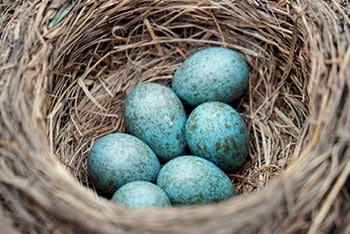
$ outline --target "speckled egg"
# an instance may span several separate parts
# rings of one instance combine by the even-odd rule
[[[228,198],[234,194],[234,187],[229,177],[219,168],[211,162],[202,158],[195,156],[187,155],[185,156],[181,156],[174,159],[165,164],[160,171],[157,180],[157,185],[167,193],[170,200],[174,205],[191,205],[208,204],[220,201]]]
[[[229,105],[221,102],[207,102],[198,106],[192,111],[187,120],[185,133],[188,145],[192,153],[209,160],[217,165],[222,169],[229,172],[234,171],[242,166],[246,160],[248,153],[248,132],[245,124],[239,113]]]
[[[208,101],[218,101],[227,103],[231,103],[236,99],[241,96],[248,86],[248,79],[249,73],[247,64],[243,57],[237,52],[231,49],[220,47],[211,47],[195,52],[179,66],[174,75],[172,82],[172,88],[182,101],[190,105],[195,106]]]
[[[123,133],[114,133],[102,137],[96,141],[92,147],[88,157],[88,173],[94,185],[99,189],[107,194],[111,195],[120,187],[126,183],[139,180],[148,181],[155,181],[160,169],[160,164],[158,159],[150,147],[139,139],[131,135]]]
[[[181,155],[185,152],[186,144],[184,132],[186,120],[186,114],[183,106],[180,100],[171,89],[163,85],[155,83],[144,83],[137,87],[128,95],[125,106],[125,123],[128,132],[140,138],[149,145],[161,161],[167,161],[177,156]]]
[[[118,204],[126,206],[130,208],[146,208],[150,207],[159,208],[164,208],[171,207],[170,201],[166,193],[160,188],[154,184],[149,182],[141,181],[135,181],[124,185],[115,192],[111,200]]]

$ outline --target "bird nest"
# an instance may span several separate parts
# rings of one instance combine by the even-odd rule
[[[32,0],[5,4],[1,12],[0,106],[0,225],[12,232],[103,233],[129,232],[136,233],[299,233],[350,232],[349,191],[346,186],[350,171],[349,133],[350,117],[349,99],[350,34],[349,5],[348,1],[262,1],[258,0],[240,1],[171,1],[149,0],[123,1],[48,1]],[[248,162],[238,171],[230,175],[235,186],[237,196],[217,204],[194,207],[179,207],[162,210],[134,210],[116,205],[97,194],[87,174],[87,157],[93,143],[100,137],[109,133],[125,131],[123,116],[125,98],[134,87],[145,82],[154,82],[169,85],[177,67],[196,50],[213,46],[220,46],[233,49],[241,53],[249,65],[249,89],[233,105],[241,114],[247,125],[250,140]]]

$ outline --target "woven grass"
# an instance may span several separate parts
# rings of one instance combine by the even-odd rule
[[[57,24],[49,28],[50,22],[65,1],[19,1],[2,14],[0,73],[0,226],[5,225],[9,232],[70,233],[269,233],[350,233],[350,194],[345,185],[350,175],[350,115],[349,100],[350,32],[349,1],[208,1],[157,1],[153,0],[121,1],[85,1],[73,3],[71,11]],[[210,46],[222,46],[238,50],[246,59],[250,68],[249,90],[233,105],[243,116],[250,134],[249,160],[239,172],[229,175],[235,184],[237,196],[219,204],[197,207],[181,207],[164,210],[130,210],[113,204],[98,195],[89,180],[86,169],[86,158],[94,141],[107,133],[124,131],[123,110],[126,95],[137,85],[143,82],[156,82],[169,85],[175,70],[193,51]]]

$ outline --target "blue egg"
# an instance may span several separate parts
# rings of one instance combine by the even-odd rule
[[[170,201],[166,193],[160,188],[154,184],[149,182],[141,181],[135,181],[124,185],[115,192],[111,200],[118,204],[126,206],[130,208],[146,208],[150,207],[159,208],[164,208],[171,207]]]
[[[220,47],[210,47],[196,52],[183,62],[181,66],[176,70],[172,82],[172,88],[177,95],[186,103],[193,106],[196,106],[202,103],[210,101],[218,101],[226,103],[231,103],[243,94],[243,92],[247,89],[249,72],[247,63],[239,53],[231,49]]]
[[[130,182],[139,180],[148,181],[155,181],[160,169],[160,164],[158,159],[150,147],[139,139],[131,135],[123,133],[114,133],[102,137],[96,141],[92,147],[88,157],[88,173],[94,185],[99,189],[107,194],[112,194],[123,185]]]
[[[229,177],[219,168],[211,162],[202,158],[195,156],[187,155],[185,156],[181,156],[174,159],[165,164],[160,171],[157,180],[157,185],[166,192],[173,205],[194,205],[215,203],[226,199],[230,197],[234,194],[234,187]]]
[[[185,132],[188,145],[192,153],[208,160],[214,163],[224,170],[230,172],[237,170],[243,165],[246,160],[248,153],[248,133],[244,122],[239,113],[229,105],[221,102],[207,102],[198,106],[192,111],[187,120]]]
[[[185,152],[186,144],[184,132],[186,121],[186,114],[183,106],[180,100],[171,89],[163,85],[155,83],[146,83],[137,87],[128,95],[125,106],[125,122],[127,130],[131,134],[137,136],[149,145],[161,161],[167,161],[177,156],[181,155]]]

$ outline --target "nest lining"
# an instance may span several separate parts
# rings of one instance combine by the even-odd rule
[[[250,161],[237,175],[230,175],[235,179],[238,194],[244,191],[250,192],[262,187],[268,181],[286,167],[293,157],[304,122],[308,114],[308,99],[305,88],[308,79],[300,80],[301,72],[296,68],[301,66],[308,67],[296,58],[291,61],[287,60],[290,66],[284,66],[285,60],[292,54],[301,50],[303,43],[294,32],[299,25],[288,24],[289,30],[279,31],[279,28],[271,29],[277,37],[273,40],[264,37],[268,33],[264,24],[259,27],[254,24],[266,12],[258,11],[259,15],[251,16],[242,31],[242,12],[233,18],[230,14],[234,5],[228,6],[180,2],[178,3],[146,5],[137,8],[133,5],[122,8],[117,16],[113,15],[101,23],[94,25],[93,31],[82,30],[83,34],[78,34],[79,30],[71,30],[71,34],[66,38],[79,37],[86,39],[77,43],[74,39],[67,47],[65,54],[60,56],[54,71],[53,83],[48,90],[50,104],[47,113],[50,118],[49,134],[52,149],[60,159],[83,184],[90,185],[86,169],[86,160],[89,150],[95,139],[111,132],[125,132],[123,120],[124,99],[135,86],[143,82],[157,82],[168,85],[176,68],[192,53],[202,48],[213,46],[223,46],[238,50],[245,56],[250,66],[250,89],[234,105],[243,115],[250,132]],[[271,15],[267,22],[276,22]],[[249,35],[254,37],[246,41]]]

